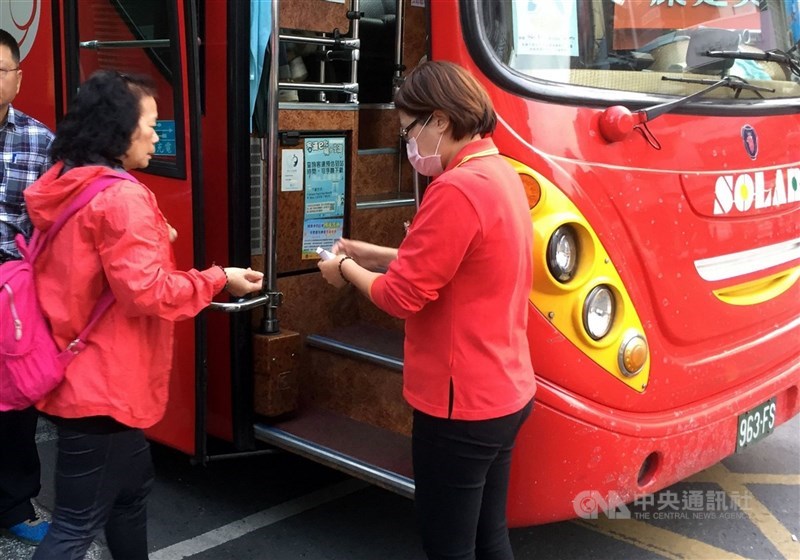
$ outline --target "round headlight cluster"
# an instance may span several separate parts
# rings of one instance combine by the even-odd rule
[[[569,225],[562,225],[555,230],[551,236],[547,248],[547,262],[548,268],[552,276],[558,281],[562,283],[568,282],[575,276],[578,260],[578,244],[577,235],[573,227]]]
[[[592,339],[599,340],[607,335],[613,325],[616,308],[616,304],[612,290],[606,285],[595,286],[589,294],[584,302],[583,313],[583,323],[586,331]]]

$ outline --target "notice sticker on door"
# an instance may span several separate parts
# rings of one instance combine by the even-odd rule
[[[303,191],[304,166],[304,153],[302,149],[283,149],[281,155],[281,191],[287,192],[290,191]]]
[[[157,120],[155,130],[160,140],[156,144],[155,156],[176,156],[177,151],[176,144],[176,129],[174,120]]]

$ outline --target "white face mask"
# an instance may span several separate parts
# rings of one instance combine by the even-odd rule
[[[444,172],[441,156],[438,151],[443,136],[443,132],[440,137],[433,155],[427,156],[421,156],[419,152],[416,138],[419,136],[432,117],[431,115],[415,137],[410,138],[407,143],[407,154],[409,162],[415,170],[423,176],[432,177],[440,174]]]

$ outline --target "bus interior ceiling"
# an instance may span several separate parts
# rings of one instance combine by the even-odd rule
[[[264,423],[332,448],[346,448],[345,440],[361,443],[362,450],[353,449],[354,457],[369,448],[386,459],[394,454],[384,449],[398,435],[401,447],[410,433],[412,411],[401,396],[403,322],[383,314],[351,286],[336,291],[321,279],[316,268],[317,259],[301,259],[307,204],[303,190],[278,192],[277,255],[278,291],[283,293],[283,302],[277,311],[281,334],[255,336],[255,408]],[[345,138],[345,204],[342,235],[396,248],[405,234],[404,222],[411,220],[415,211],[413,171],[404,155],[405,150],[398,137],[399,117],[391,101],[398,13],[395,0],[361,0],[360,48],[358,103],[352,103],[343,92],[325,92],[326,102],[321,102],[318,91],[298,91],[298,95],[282,93],[278,122],[280,138],[278,165],[285,149],[304,149],[308,138]],[[349,5],[317,0],[280,3],[281,33],[332,36],[335,28],[347,33]],[[427,52],[426,10],[411,6],[411,0],[400,0],[406,2],[402,44],[406,71],[411,70]],[[289,45],[289,59],[301,52],[306,71],[294,75],[310,82],[349,82],[350,62],[320,63],[319,49]],[[253,266],[263,270],[264,253],[253,255]],[[312,23],[306,15],[311,3],[317,16]],[[349,434],[336,441],[325,440],[338,434]],[[363,436],[353,437],[352,430],[366,430]],[[366,461],[380,464],[381,459],[362,457]]]

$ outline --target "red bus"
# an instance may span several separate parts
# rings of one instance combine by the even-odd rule
[[[399,244],[426,188],[405,160],[392,93],[402,76],[424,58],[450,60],[468,68],[489,90],[499,115],[496,144],[524,179],[535,237],[529,328],[532,358],[539,382],[536,410],[519,435],[513,464],[508,521],[515,527],[591,514],[587,494],[611,507],[657,491],[753,444],[798,413],[800,376],[800,86],[796,3],[790,1],[554,0],[289,0],[255,3],[214,0],[2,0],[0,22],[22,43],[24,82],[16,105],[54,127],[83,78],[100,67],[151,74],[159,84],[159,154],[140,177],[156,194],[164,213],[180,234],[174,248],[181,267],[204,267],[215,261],[263,269],[267,278],[265,294],[245,301],[220,301],[196,320],[179,323],[168,413],[148,435],[203,462],[219,458],[208,443],[218,439],[232,442],[234,456],[279,447],[412,497],[409,407],[401,400],[403,322],[383,316],[352,290],[334,291],[318,275],[316,246],[328,248],[341,235],[387,245]]]

